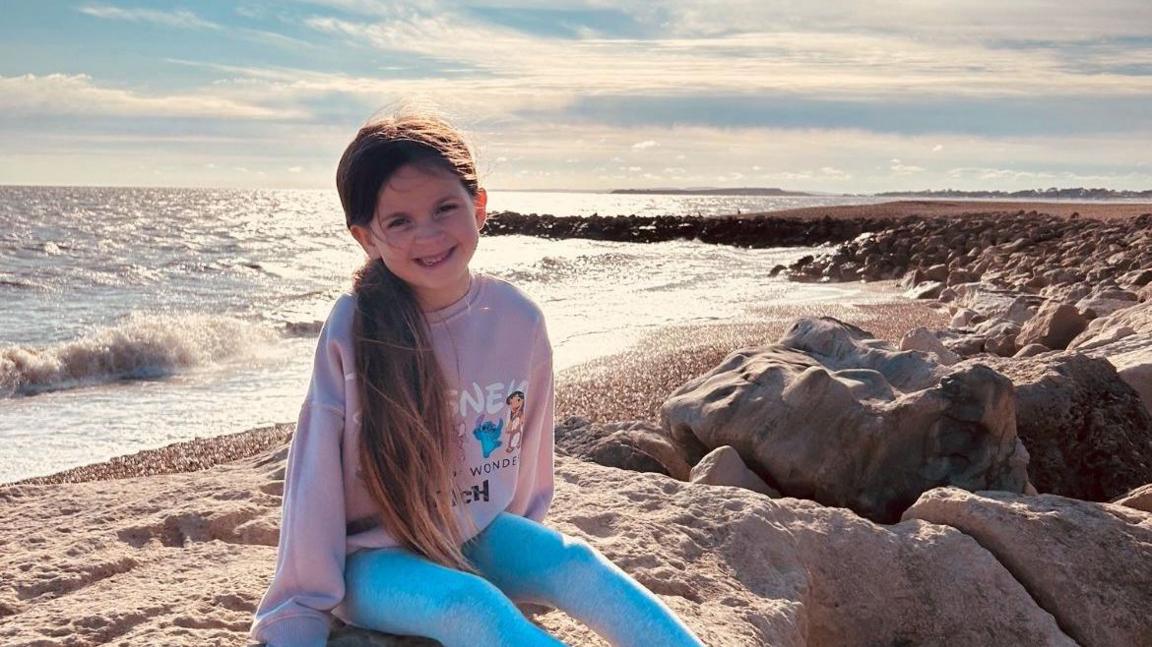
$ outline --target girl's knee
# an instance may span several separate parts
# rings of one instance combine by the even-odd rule
[[[567,537],[555,557],[554,568],[547,569],[550,575],[548,583],[552,589],[561,591],[572,586],[574,582],[593,583],[613,573],[613,568],[610,562],[594,547],[582,538]]]
[[[605,559],[592,545],[582,538],[576,537],[566,537],[562,551],[562,558],[565,563],[577,568],[590,568],[602,566]]]
[[[434,590],[435,605],[445,612],[459,618],[467,618],[489,614],[496,608],[510,603],[496,586],[483,578],[467,573],[460,573],[459,577],[454,578],[449,582],[443,583]]]

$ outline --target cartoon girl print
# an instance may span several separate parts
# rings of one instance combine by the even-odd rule
[[[506,452],[511,453],[522,445],[523,427],[523,408],[525,399],[523,391],[515,391],[507,397],[506,402],[510,407],[508,427],[507,426],[508,438],[508,443],[506,447]]]

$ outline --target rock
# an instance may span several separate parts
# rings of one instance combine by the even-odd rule
[[[1152,513],[1152,483],[1150,483],[1135,489],[1114,500],[1113,503]]]
[[[943,264],[938,264],[930,267],[925,270],[923,275],[925,280],[936,282],[946,282],[949,274],[949,271],[947,266]]]
[[[940,338],[947,349],[962,357],[968,357],[983,352],[985,343],[987,339],[984,335],[965,333],[954,333],[952,334],[946,334]]]
[[[1090,314],[1090,319],[1106,316],[1123,309],[1133,306],[1138,300],[1137,294],[1133,292],[1114,287],[1100,286],[1075,302],[1076,308],[1086,314]]]
[[[937,297],[945,287],[943,283],[932,281],[925,281],[908,290],[904,294],[907,298],[916,299],[932,299]]]
[[[1152,302],[1143,302],[1131,307],[1092,321],[1085,330],[1070,343],[1068,347],[1095,357],[1105,357],[1115,366],[1123,380],[1139,393],[1148,411],[1152,413]]]
[[[1152,284],[1149,284],[1140,289],[1137,293],[1138,300],[1142,303],[1146,303],[1152,300]]]
[[[958,308],[949,323],[949,327],[955,329],[968,327],[972,324],[977,322],[980,315],[973,310],[966,308]]]
[[[1010,381],[982,365],[958,370],[941,368],[916,351],[899,352],[858,328],[827,318],[799,320],[775,346],[737,350],[711,371],[688,382],[672,394],[661,407],[662,426],[690,463],[717,446],[734,446],[749,467],[787,496],[809,498],[828,505],[848,507],[869,519],[892,522],[922,492],[943,483],[972,489],[1003,489],[1021,493],[1027,481],[1027,453],[1015,434],[1015,409]]]
[[[1039,299],[1031,295],[1017,295],[1012,301],[1005,312],[1000,317],[1008,320],[1022,326],[1033,318],[1039,311],[1041,304]]]
[[[1074,339],[1068,345],[1069,350],[1086,350],[1102,346],[1132,335],[1152,336],[1152,303],[1141,302],[1090,322],[1086,328]]]
[[[994,318],[981,323],[976,327],[975,332],[985,340],[981,350],[1000,356],[1012,356],[1017,350],[1017,339],[1021,331],[1021,327],[1016,322],[1000,318]]]
[[[738,452],[730,446],[719,447],[708,454],[692,468],[690,479],[692,483],[712,485],[722,485],[739,487],[777,498],[781,496],[779,492],[772,488],[746,466]]]
[[[640,472],[652,472],[664,474],[680,480],[688,480],[691,468],[668,440],[660,427],[645,421],[594,423],[582,417],[569,417],[556,427],[555,440],[558,451],[603,465]]]
[[[1115,369],[1106,361],[1074,352],[1060,352],[1035,357],[1005,359],[989,357],[967,360],[956,367],[977,363],[988,366],[1011,379],[1015,386],[1016,431],[1029,453],[1028,475],[1038,491],[1094,501],[1109,500],[1141,484],[1152,482],[1152,419],[1139,397],[1116,373]]]
[[[955,269],[949,271],[946,283],[950,286],[976,281],[980,278],[974,273],[962,270]]]
[[[1152,644],[1152,562],[1152,514],[1110,504],[1090,503],[1052,495],[1028,497],[1001,492],[970,493],[956,488],[942,488],[925,493],[904,515],[904,520],[917,519],[957,528],[991,551],[1074,640],[1087,647]]]
[[[1087,327],[1089,319],[1081,314],[1074,306],[1049,300],[1039,310],[1034,317],[1024,324],[1016,341],[1021,347],[1033,343],[1039,343],[1053,349],[1063,349],[1080,333]]]
[[[1019,349],[1013,356],[1019,358],[1032,357],[1052,350],[1042,344],[1032,343]]]
[[[903,351],[912,350],[920,351],[931,354],[935,360],[941,364],[950,365],[959,361],[960,356],[947,349],[942,342],[925,327],[918,327],[904,334],[899,343],[899,349]]]
[[[907,272],[901,279],[899,283],[900,287],[907,289],[914,287],[925,281],[923,272],[919,269],[914,269]]]
[[[1152,284],[1152,268],[1146,268],[1137,270],[1130,271],[1120,277],[1117,281],[1119,284],[1128,288],[1137,288]]]
[[[985,283],[967,283],[955,287],[957,294],[956,305],[973,310],[989,320],[1006,320],[1022,325],[1034,316],[1044,299],[1036,295],[1022,294],[1016,291],[993,287]]]

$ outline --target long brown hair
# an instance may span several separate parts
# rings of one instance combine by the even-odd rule
[[[460,550],[464,531],[457,526],[453,506],[455,494],[454,471],[457,461],[455,418],[449,401],[448,384],[433,353],[427,321],[410,286],[388,269],[381,259],[375,257],[355,272],[353,289],[359,302],[354,331],[361,414],[359,457],[369,491],[378,508],[378,520],[402,545],[440,564],[470,572],[477,572]],[[363,126],[346,149],[338,165],[336,183],[349,229],[354,225],[369,226],[374,217],[379,192],[395,171],[406,165],[453,172],[473,198],[478,194],[478,182],[473,157],[458,131],[442,119],[427,115],[402,115],[376,119]]]

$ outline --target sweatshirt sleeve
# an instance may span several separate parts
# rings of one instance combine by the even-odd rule
[[[288,456],[276,568],[272,581],[256,612],[251,633],[252,637],[273,647],[321,647],[326,644],[330,623],[329,611],[343,599],[344,589],[345,528],[340,443],[343,416],[340,411],[308,401],[302,407]]]
[[[554,382],[552,350],[544,324],[541,319],[533,348],[532,367],[525,396],[525,435],[515,494],[508,508],[509,512],[541,522],[548,512],[554,493]]]
[[[331,620],[330,610],[341,602],[344,596],[344,567],[346,546],[342,456],[341,446],[344,422],[343,391],[344,387],[343,366],[338,344],[331,343],[328,323],[321,332],[309,393],[301,409],[287,459],[276,567],[272,580],[254,616],[251,637],[272,647],[322,647],[326,644]]]

